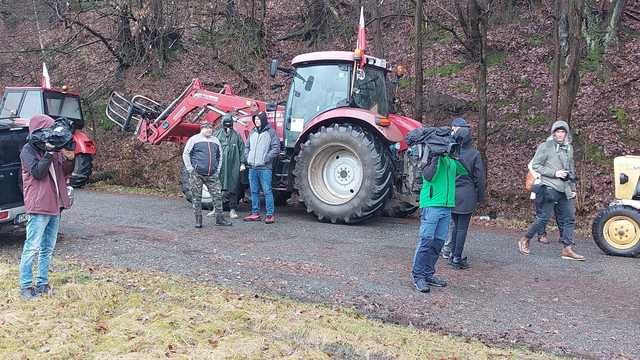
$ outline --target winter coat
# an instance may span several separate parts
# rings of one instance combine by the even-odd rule
[[[60,152],[44,152],[28,143],[23,147],[20,155],[25,209],[26,214],[59,215],[61,210],[69,208],[71,204],[67,190],[65,177],[71,174],[73,167],[73,161],[68,161]],[[55,123],[51,117],[44,115],[36,115],[29,120],[29,134],[36,130],[50,127]]]
[[[258,170],[272,169],[274,159],[276,159],[280,152],[280,141],[275,131],[268,122],[261,129],[255,128],[252,130],[245,148],[245,155],[246,161],[250,168]]]
[[[456,206],[451,212],[457,214],[472,214],[475,210],[484,199],[486,186],[486,180],[484,168],[480,153],[473,145],[473,141],[468,128],[462,127],[456,132],[455,136],[461,144],[459,159],[469,173],[468,175],[460,175],[456,177]]]
[[[565,194],[567,198],[571,198],[576,189],[576,184],[571,181],[565,181],[556,177],[555,173],[559,170],[566,170],[575,175],[575,166],[573,156],[573,148],[571,144],[571,137],[568,124],[563,121],[556,121],[553,125],[551,131],[552,135],[558,128],[563,128],[567,130],[567,136],[564,143],[560,144],[552,137],[543,143],[539,145],[532,161],[532,169],[541,175],[542,185],[552,188],[561,193]]]
[[[191,172],[194,169],[199,175],[206,176],[218,175],[222,164],[221,157],[221,144],[215,136],[206,137],[200,133],[191,137],[187,142],[183,151],[183,161],[187,171]]]
[[[426,166],[422,168],[423,180],[423,185],[420,194],[420,208],[431,207],[445,207],[454,208],[456,203],[456,192],[455,187],[456,181],[456,177],[460,175],[467,175],[468,172],[460,162],[444,155],[434,155],[428,160]]]
[[[222,163],[219,175],[223,190],[227,191],[231,189],[237,189],[240,184],[240,165],[245,162],[244,155],[244,143],[242,139],[236,131],[231,128],[228,133],[222,128],[214,134],[221,144],[222,152]]]

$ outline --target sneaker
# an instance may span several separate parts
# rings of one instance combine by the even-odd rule
[[[424,279],[419,279],[414,282],[415,289],[419,291],[419,292],[426,293],[430,292],[430,288],[426,280]]]
[[[36,286],[34,290],[37,295],[51,295],[53,294],[52,289],[48,284],[46,284],[42,285]]]
[[[433,276],[430,278],[425,279],[425,281],[428,285],[438,287],[443,287],[447,286],[447,282],[445,280],[437,278],[438,277]]]
[[[468,269],[471,267],[468,263],[467,257],[461,258],[456,258],[452,257],[449,262],[449,265],[453,267],[454,269],[461,270]]]
[[[237,210],[231,209],[229,213],[229,217],[232,219],[235,219],[239,217],[236,211]]]
[[[251,222],[260,221],[261,219],[261,218],[260,214],[252,214],[248,216],[247,216],[243,219],[244,221]]]
[[[445,259],[449,259],[451,255],[451,250],[446,248],[443,248],[441,254],[441,256]]]
[[[24,300],[32,300],[38,297],[39,295],[34,289],[33,287],[29,287],[20,290],[20,294]]]
[[[272,215],[267,215],[265,219],[265,223],[268,224],[273,224],[275,221],[275,217]]]

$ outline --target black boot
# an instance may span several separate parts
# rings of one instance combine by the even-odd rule
[[[202,228],[203,225],[202,224],[203,217],[201,213],[200,214],[196,214],[195,217],[196,222],[195,223],[195,228]]]
[[[232,224],[231,222],[227,221],[222,213],[216,215],[216,219],[215,224],[217,226],[231,226]]]

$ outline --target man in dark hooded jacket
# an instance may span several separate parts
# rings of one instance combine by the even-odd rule
[[[48,280],[48,271],[57,239],[61,210],[69,208],[71,203],[67,190],[65,176],[70,175],[73,169],[74,152],[64,149],[55,152],[53,146],[46,142],[46,152],[29,143],[23,146],[20,156],[22,170],[23,192],[26,212],[29,216],[26,228],[26,239],[24,243],[20,266],[20,291],[23,298],[31,299],[44,294],[49,294],[51,290]],[[30,134],[37,130],[51,127],[55,123],[51,117],[44,115],[34,115],[29,122],[29,130]],[[33,260],[38,255],[38,274],[34,288],[32,282],[32,270]]]
[[[222,163],[219,174],[223,192],[223,202],[228,203],[230,211],[230,218],[234,219],[238,217],[237,213],[238,201],[241,189],[240,182],[240,172],[245,163],[244,154],[244,143],[241,137],[233,128],[233,117],[227,113],[222,119],[222,128],[217,131],[215,135],[221,144],[222,152]]]
[[[469,265],[466,257],[462,257],[468,229],[472,214],[479,205],[484,199],[485,194],[486,182],[484,167],[480,153],[473,145],[469,127],[464,119],[459,118],[454,120],[452,126],[454,129],[454,138],[461,144],[459,160],[469,172],[467,175],[460,175],[456,177],[456,205],[452,212],[452,229],[450,241],[451,256],[449,258],[449,264],[456,269],[467,269]]]
[[[539,145],[532,161],[532,169],[541,175],[543,198],[540,211],[536,215],[534,223],[530,225],[526,234],[518,242],[519,252],[523,255],[530,255],[529,243],[531,239],[542,231],[547,224],[551,215],[555,211],[561,236],[561,241],[564,245],[561,255],[562,259],[584,261],[585,257],[574,252],[575,211],[576,181],[575,170],[569,125],[564,121],[556,121],[552,126],[551,130],[552,136],[543,143]]]
[[[249,180],[251,192],[251,201],[252,205],[251,214],[243,219],[246,221],[261,221],[259,192],[261,188],[264,194],[266,206],[266,212],[265,223],[270,224],[275,221],[274,214],[275,207],[272,186],[272,167],[274,161],[280,153],[280,141],[275,131],[269,123],[265,112],[261,112],[253,118],[254,128],[250,135],[245,148],[245,156],[247,164],[249,167]]]

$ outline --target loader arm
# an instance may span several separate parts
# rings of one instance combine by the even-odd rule
[[[140,141],[151,144],[159,144],[165,141],[184,143],[192,136],[198,132],[202,121],[210,122],[215,125],[224,113],[233,113],[238,116],[245,116],[266,110],[266,102],[259,101],[234,95],[231,87],[225,86],[221,92],[206,90],[198,79],[194,79],[188,87],[162,111],[152,111],[148,104],[149,99],[141,96],[135,96],[130,100],[124,100],[127,104],[123,104],[123,96],[114,92],[107,107],[107,115],[113,122],[127,130],[129,123],[133,119],[137,120],[136,135]],[[138,98],[147,100],[147,105],[139,103]],[[154,107],[159,110],[162,107]]]

